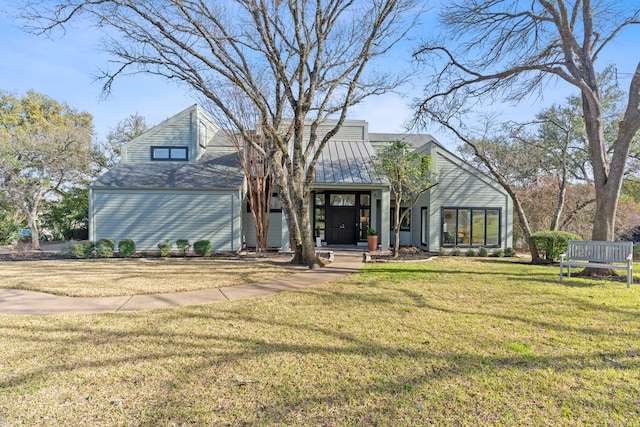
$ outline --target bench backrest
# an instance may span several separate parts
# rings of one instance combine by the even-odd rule
[[[613,242],[591,241],[568,241],[567,256],[569,259],[593,261],[594,262],[626,262],[628,257],[633,253],[633,242]]]

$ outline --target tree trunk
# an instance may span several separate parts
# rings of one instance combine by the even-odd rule
[[[393,231],[394,231],[393,259],[398,258],[399,254],[400,242],[400,212],[401,208],[400,207],[400,203],[396,200],[394,214],[394,223],[395,223]]]
[[[275,181],[276,186],[280,195],[282,210],[286,220],[294,253],[292,263],[297,264],[306,265],[310,268],[321,266],[317,257],[315,247],[309,216],[309,208],[308,195],[304,188],[304,179],[294,177],[287,180],[286,176],[286,172],[282,166],[282,153],[276,152],[273,156],[272,164],[274,169]]]
[[[37,212],[29,212],[27,216],[27,220],[31,233],[31,238],[32,250],[40,250],[39,232],[37,222]]]
[[[550,228],[551,231],[558,231],[559,229],[560,221],[564,208],[566,201],[566,192],[567,188],[566,183],[566,179],[563,178],[559,186],[559,191],[556,208],[553,216]]]

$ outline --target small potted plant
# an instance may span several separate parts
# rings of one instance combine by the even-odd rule
[[[369,227],[367,230],[367,234],[368,250],[372,252],[377,250],[378,242],[378,232],[375,230]]]

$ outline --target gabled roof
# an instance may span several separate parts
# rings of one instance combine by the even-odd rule
[[[375,185],[385,185],[386,181],[376,176],[371,165],[372,156],[374,155],[374,151],[371,145],[368,141],[335,141],[331,140],[326,145],[319,158],[317,163],[314,184],[352,184]]]
[[[137,188],[151,189],[155,188],[166,189],[238,189],[242,187],[244,179],[243,171],[240,167],[237,153],[212,152],[204,155],[199,161],[194,163],[186,162],[157,162],[135,163],[123,163],[113,168],[98,178],[90,187],[95,188],[127,188],[132,189]]]

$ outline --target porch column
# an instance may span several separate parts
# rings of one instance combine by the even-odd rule
[[[380,214],[381,222],[381,228],[379,231],[379,243],[381,246],[382,250],[386,250],[389,248],[390,240],[390,188],[385,188],[381,190],[381,210]]]

